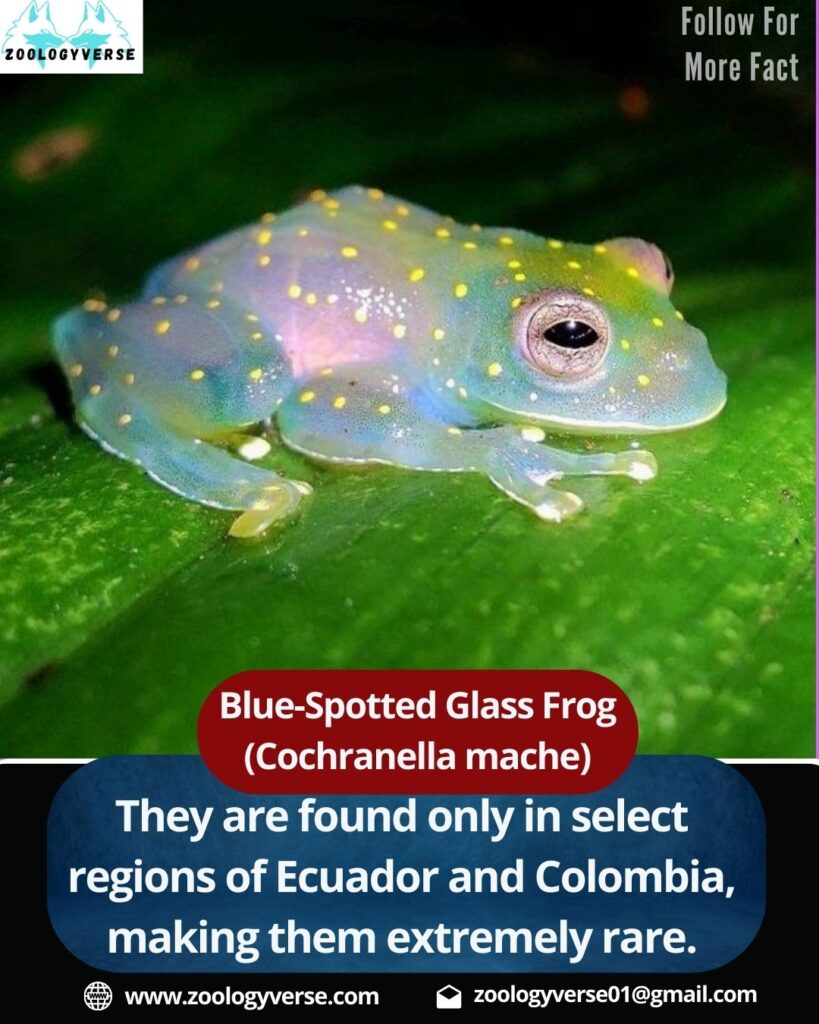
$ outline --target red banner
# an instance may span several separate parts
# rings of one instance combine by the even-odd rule
[[[199,715],[198,734],[201,755],[212,772],[228,786],[249,793],[397,794],[488,793],[588,793],[610,784],[626,769],[637,747],[638,727],[634,709],[625,693],[606,677],[587,671],[293,671],[246,671],[224,681],[208,696]]]

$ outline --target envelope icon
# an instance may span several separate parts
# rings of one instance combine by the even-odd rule
[[[436,1007],[439,1009],[458,1009],[462,1008],[462,994],[460,990],[451,985],[447,985],[436,992]]]

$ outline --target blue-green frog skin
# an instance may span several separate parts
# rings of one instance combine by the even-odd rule
[[[108,450],[135,463],[162,485],[193,501],[242,513],[230,528],[234,536],[251,536],[294,511],[311,488],[255,462],[270,450],[258,427],[276,428],[284,444],[314,459],[341,464],[381,463],[417,470],[482,473],[504,492],[549,522],[560,522],[582,509],[582,500],[564,486],[570,476],[619,473],[644,482],[657,472],[653,456],[644,449],[582,455],[545,444],[547,432],[645,434],[696,426],[717,415],[726,401],[726,384],[701,332],[686,323],[670,301],[672,271],[662,252],[649,243],[627,237],[581,246],[516,230],[464,225],[376,190],[353,186],[328,195],[322,191],[277,217],[272,214],[161,265],[148,279],[140,299],[114,308],[94,299],[57,320],[54,342],[83,428]]]

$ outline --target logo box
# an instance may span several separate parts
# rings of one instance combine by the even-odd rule
[[[143,73],[143,0],[0,0],[0,74],[139,74]]]

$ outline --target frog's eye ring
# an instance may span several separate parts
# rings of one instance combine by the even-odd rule
[[[523,326],[522,350],[525,358],[537,368],[555,377],[571,379],[587,375],[599,365],[607,349],[611,331],[607,317],[595,304],[571,293],[557,293],[540,297],[540,301],[529,306]]]

